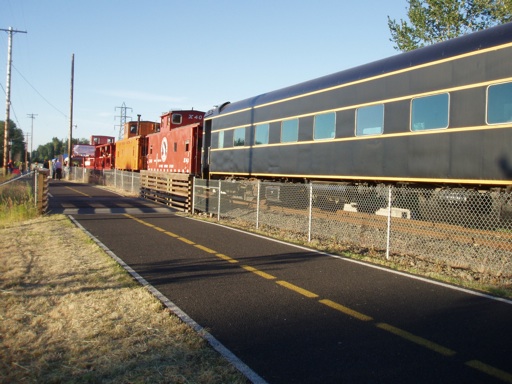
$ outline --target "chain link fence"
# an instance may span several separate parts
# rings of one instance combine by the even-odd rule
[[[412,264],[425,259],[432,263],[447,265],[455,269],[471,271],[500,278],[512,278],[512,194],[508,192],[482,192],[464,189],[421,189],[409,187],[381,186],[359,186],[321,183],[301,184],[261,182],[204,180],[196,179],[194,189],[193,211],[214,216],[219,220],[228,220],[243,226],[248,226],[273,234],[284,234],[289,240],[294,238],[317,244],[342,244],[361,253],[375,251],[389,259],[391,255],[409,256]]]
[[[121,190],[129,194],[136,195],[140,195],[141,181],[140,174],[136,172],[123,171],[112,169],[114,170],[96,170],[80,167],[73,167],[65,171],[64,178],[67,178],[67,172],[69,172],[69,180],[72,181],[101,185]]]
[[[25,202],[28,199],[33,202],[35,209],[41,214],[46,212],[48,207],[48,170],[42,169],[35,169],[35,170],[21,174],[16,175],[0,183],[0,205],[7,207],[12,204],[17,204]]]

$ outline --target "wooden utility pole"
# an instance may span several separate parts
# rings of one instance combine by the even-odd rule
[[[72,54],[71,73],[71,81],[70,104],[70,117],[69,126],[68,149],[68,153],[67,172],[66,179],[70,180],[71,167],[72,163],[72,140],[73,118],[73,104],[74,82],[74,54]]]
[[[6,116],[4,124],[4,135],[3,168],[4,176],[7,175],[8,158],[9,132],[10,108],[11,77],[12,55],[12,34],[17,32],[18,33],[27,33],[26,31],[22,31],[14,30],[11,26],[7,29],[0,29],[0,31],[4,31],[8,32],[8,51],[7,70],[6,93]]]

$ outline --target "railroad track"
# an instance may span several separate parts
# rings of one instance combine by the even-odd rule
[[[486,230],[466,227],[459,225],[440,222],[426,221],[415,219],[406,219],[392,216],[391,221],[392,232],[397,232],[411,236],[415,236],[442,241],[448,240],[474,246],[485,246],[494,249],[512,252],[512,231],[508,229]],[[313,220],[319,219],[338,222],[356,226],[363,226],[383,231],[387,230],[387,217],[370,213],[346,211],[337,209],[329,211],[315,206],[311,212]],[[288,215],[293,215],[307,218],[309,214],[309,209],[299,209],[276,204],[264,200],[260,201],[262,210],[273,210]],[[255,202],[248,202],[240,199],[231,199],[230,203],[234,207],[249,207],[253,205],[255,210]]]

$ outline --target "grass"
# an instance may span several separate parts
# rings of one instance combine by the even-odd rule
[[[36,208],[32,189],[24,183],[13,182],[0,187],[0,223],[16,222],[17,221],[33,218],[37,216],[37,210]],[[0,183],[1,183],[7,180],[4,176],[0,176]]]
[[[171,313],[144,288],[137,283],[64,215],[43,216],[27,220],[14,220],[12,215],[5,215],[10,218],[0,220],[0,322],[0,382],[89,383],[247,383],[246,379],[189,327]]]

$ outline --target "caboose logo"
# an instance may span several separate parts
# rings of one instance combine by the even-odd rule
[[[161,154],[162,162],[165,162],[167,157],[168,149],[168,144],[167,139],[165,136],[162,140],[161,145]]]

